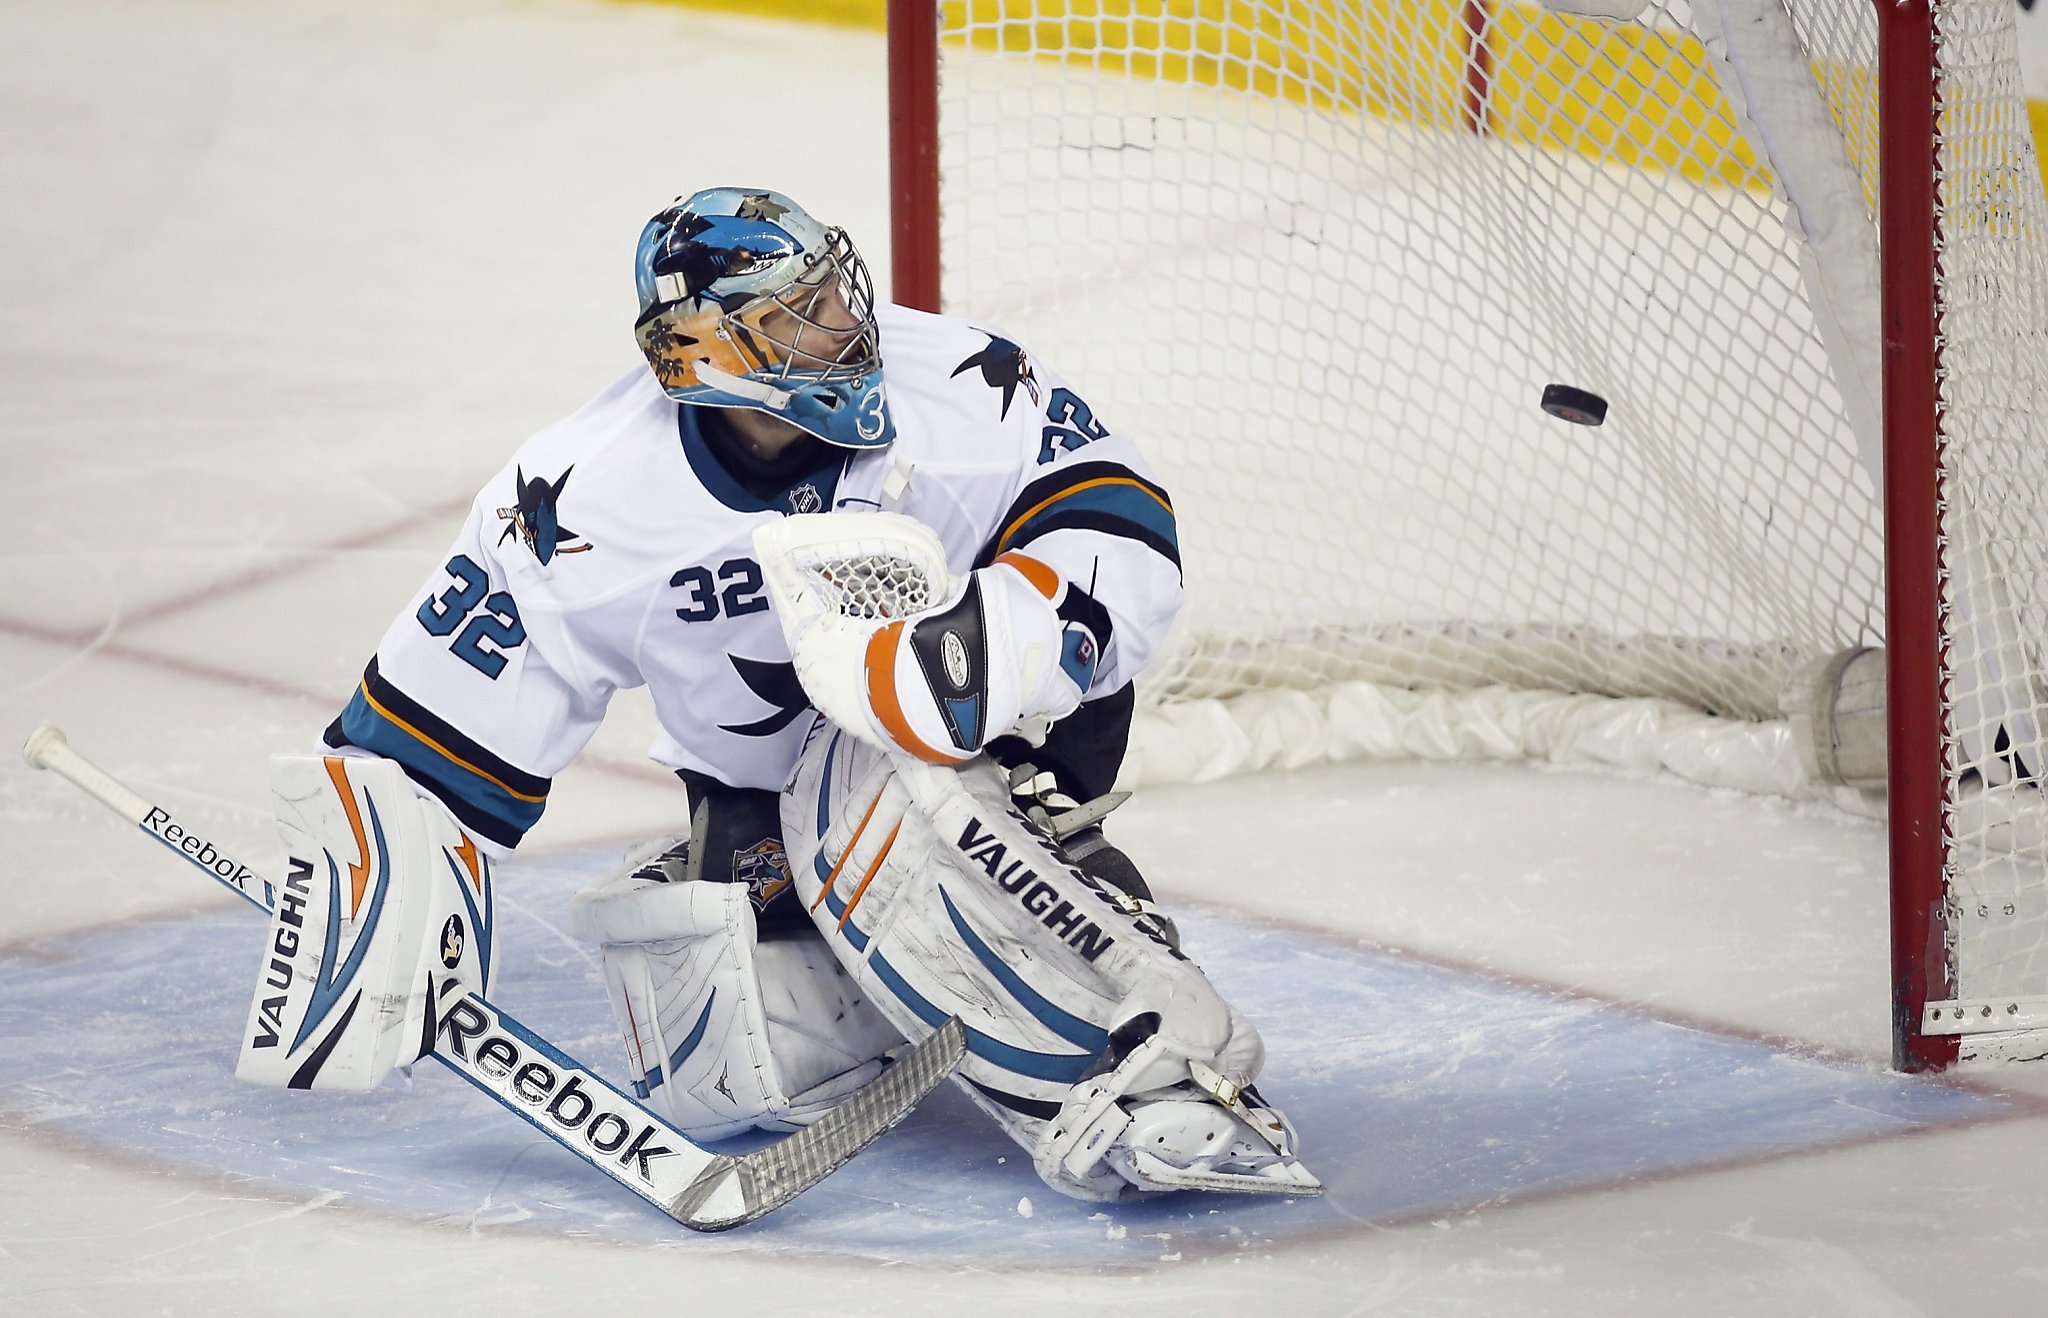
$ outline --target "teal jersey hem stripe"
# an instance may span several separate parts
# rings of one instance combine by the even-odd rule
[[[460,823],[496,844],[513,848],[540,818],[546,803],[520,800],[495,782],[453,761],[442,750],[386,717],[371,706],[359,687],[330,733],[330,745],[338,740],[393,760],[448,807]]]
[[[1171,550],[1170,556],[1178,561],[1177,527],[1174,516],[1145,490],[1128,484],[1107,484],[1078,489],[1063,495],[1036,513],[1009,535],[1008,546],[1015,549],[1028,543],[1056,523],[1074,520],[1077,515],[1091,515],[1105,524],[1126,523],[1149,543],[1155,541]]]

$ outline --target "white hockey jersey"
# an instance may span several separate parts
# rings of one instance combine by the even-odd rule
[[[649,753],[656,762],[734,786],[780,790],[799,756],[808,708],[752,550],[752,531],[767,518],[888,505],[933,527],[958,573],[1024,547],[1101,605],[1091,697],[1121,690],[1155,653],[1183,597],[1173,508],[1131,441],[1114,433],[1062,379],[1002,336],[957,319],[885,305],[878,313],[888,401],[898,438],[882,450],[830,449],[819,467],[767,498],[755,497],[721,466],[697,427],[704,410],[669,400],[648,369],[637,367],[572,416],[532,437],[476,498],[461,536],[410,607],[388,629],[353,698],[326,735],[329,745],[359,747],[398,761],[479,837],[510,849],[541,815],[551,778],[587,744],[615,690],[647,684],[663,731]]]

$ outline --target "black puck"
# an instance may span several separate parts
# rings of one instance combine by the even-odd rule
[[[1559,383],[1550,383],[1543,389],[1540,404],[1545,412],[1562,420],[1585,426],[1598,426],[1603,423],[1608,411],[1607,400],[1589,391]]]

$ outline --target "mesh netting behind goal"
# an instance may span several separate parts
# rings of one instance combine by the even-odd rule
[[[1748,718],[1774,715],[1781,679],[1800,660],[1878,638],[1878,506],[1800,281],[1798,245],[1695,40],[1665,13],[1633,30],[1505,8],[1475,35],[1462,8],[1331,5],[1214,6],[1218,19],[1037,17],[1012,4],[949,41],[942,76],[946,302],[1010,328],[1083,384],[1101,416],[1141,436],[1163,472],[1185,529],[1189,638],[1154,682],[1166,699],[1352,678],[1663,696]],[[1538,410],[1549,382],[1589,389],[1613,405],[1600,428],[1573,426]],[[1485,96],[1459,71],[1478,49],[1491,50]],[[1624,98],[1602,87],[1638,65],[1653,75]],[[1687,130],[1658,153],[1640,140],[1672,123]]]
[[[1181,634],[1144,691],[1153,708],[1329,688],[1647,698],[1763,728],[1798,672],[1847,648],[1884,645],[1876,19],[1870,0],[1577,1],[1629,13],[1593,19],[1502,0],[957,0],[941,9],[939,234],[945,306],[995,325],[1060,366],[1108,424],[1140,438],[1176,502],[1190,600]],[[2047,215],[2019,92],[2008,0],[1952,0],[1936,7],[1942,174],[1940,285],[1946,831],[1967,998],[2048,993],[2048,921],[2034,787],[2016,769],[2036,740],[2039,643],[2048,624],[2048,482],[2040,420]],[[1602,426],[1573,425],[1538,408],[1552,382],[1591,392],[1611,405]]]

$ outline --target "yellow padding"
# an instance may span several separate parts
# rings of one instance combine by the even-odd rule
[[[2044,179],[2044,187],[2048,187],[2048,152],[2044,152],[2044,143],[2048,143],[2048,101],[2028,100],[2026,104],[2031,134],[2037,156],[2041,160]]]
[[[1493,67],[1487,129],[1501,137],[1652,170],[1675,171],[1690,180],[1735,186],[1768,186],[1768,174],[1735,126],[1735,118],[1716,81],[1702,43],[1690,34],[1669,33],[1634,24],[1602,24],[1523,5],[1497,10],[1486,36]]]
[[[989,51],[1036,55],[1087,64],[1102,72],[1253,93],[1314,107],[1471,132],[1481,117],[1488,135],[1732,186],[1768,187],[1768,169],[1739,136],[1697,39],[1636,24],[1611,24],[1555,14],[1535,4],[1493,4],[1481,38],[1471,36],[1480,5],[1458,0],[944,0],[946,39]],[[656,0],[661,3],[881,30],[886,26],[886,0]],[[2048,102],[2027,102],[2037,154],[2048,137]]]
[[[1287,0],[1267,4],[1221,0],[951,0],[944,15],[949,36],[983,50],[1035,54],[1094,65],[1102,71],[1258,94],[1325,109],[1367,113],[1388,119],[1489,135],[1739,186],[1764,184],[1756,159],[1739,137],[1697,39],[1633,24],[1608,24],[1555,14],[1534,5],[1498,5],[1491,12],[1460,0]]]
[[[842,27],[864,28],[879,31],[885,29],[887,0],[622,0],[623,3],[656,3],[711,12],[802,21]]]
[[[1436,119],[1455,110],[1460,61],[1449,21],[1460,11],[1457,0],[1286,0],[1274,4],[1229,0],[950,0],[943,9],[947,37],[989,51],[1059,57],[1110,73],[1252,93],[1326,109],[1365,111],[1389,117]]]

